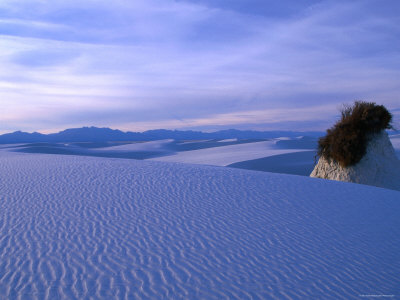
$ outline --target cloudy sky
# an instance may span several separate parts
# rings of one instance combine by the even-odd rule
[[[18,130],[46,132],[55,132],[66,128],[86,126],[108,127],[134,131],[142,131],[155,128],[213,130],[228,128],[266,130],[324,130],[336,120],[341,104],[361,99],[386,105],[395,115],[395,124],[399,128],[400,110],[400,0],[335,0],[331,1],[303,0],[72,0],[0,0],[0,133]]]

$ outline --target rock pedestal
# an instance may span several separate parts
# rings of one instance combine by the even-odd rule
[[[400,191],[400,162],[397,158],[393,147],[386,132],[382,131],[381,133],[372,136],[368,144],[366,153],[362,159],[355,165],[347,167],[342,167],[335,161],[321,157],[311,174],[310,177],[314,177],[342,181],[351,182],[398,190]]]

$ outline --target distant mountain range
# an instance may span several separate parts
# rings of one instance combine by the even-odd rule
[[[163,129],[157,130],[151,130],[143,132],[125,132],[108,128],[87,127],[69,129],[53,134],[30,133],[18,131],[11,133],[0,135],[0,144],[25,143],[51,142],[55,143],[60,142],[93,142],[116,141],[145,141],[165,139],[186,140],[213,139],[229,139],[233,138],[242,139],[261,139],[283,137],[292,137],[303,136],[318,137],[325,134],[321,132],[270,131],[244,131],[232,129],[208,133],[197,131],[190,131],[168,130]]]

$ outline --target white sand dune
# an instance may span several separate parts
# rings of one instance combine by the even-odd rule
[[[302,151],[301,149],[281,149],[276,146],[277,140],[273,140],[269,141],[266,141],[232,145],[226,146],[209,148],[182,152],[178,152],[169,156],[151,158],[150,160],[170,162],[175,162],[195,164],[202,164],[220,166],[226,166],[238,162],[261,158],[277,155]]]
[[[289,153],[294,153],[302,151],[308,151],[313,148],[308,140],[283,138],[279,138],[273,140],[258,142],[250,140],[224,140],[194,141],[183,142],[170,139],[145,142],[135,142],[119,144],[112,146],[106,143],[92,144],[81,143],[71,144],[48,143],[26,144],[20,145],[14,149],[15,151],[32,153],[91,156],[117,158],[142,159],[150,159],[162,161],[178,162],[222,166],[228,166],[235,162],[253,161],[258,158],[267,158]],[[285,167],[279,168],[282,159],[278,157],[278,161],[275,163],[269,159],[263,163],[264,168],[252,168],[257,170],[270,171],[281,173],[302,174],[298,170],[298,163],[295,162],[296,166],[287,168],[287,163]],[[310,169],[313,165],[312,161],[307,164],[304,169]],[[248,165],[253,165],[252,162],[246,165],[245,169],[249,169]],[[305,149],[298,148],[303,145]],[[291,165],[294,159],[290,159]],[[311,144],[316,142],[311,140]]]
[[[230,167],[251,170],[277,173],[299,175],[305,176],[309,176],[314,168],[316,156],[316,151],[302,151],[300,152],[296,152],[277,155],[267,157],[235,163],[227,166]]]
[[[190,144],[197,143],[201,142],[199,143],[205,142],[209,142],[213,140],[208,139],[204,139],[202,140],[196,140],[184,141],[180,143],[183,144]]]
[[[204,166],[108,158],[0,152],[0,294],[2,299],[267,299],[358,299],[365,294],[400,295],[399,275],[400,271],[400,193],[374,187],[295,176]]]
[[[141,142],[129,142],[121,144],[115,143],[76,143],[69,144],[49,143],[26,144],[22,145],[14,149],[20,152],[35,153],[91,156],[136,159],[149,159],[159,161],[176,162],[222,166],[228,166],[235,163],[245,162],[249,161],[249,163],[241,164],[239,168],[243,165],[245,169],[251,169],[281,173],[300,174],[305,175],[305,170],[312,169],[314,162],[309,159],[304,166],[303,170],[299,170],[298,163],[294,159],[290,159],[290,167],[287,162],[281,169],[279,166],[282,162],[281,155],[288,154],[294,154],[298,152],[315,150],[316,146],[316,139],[307,137],[291,138],[283,137],[266,141],[244,140],[233,139],[217,140],[179,141],[171,139]],[[265,159],[262,163],[263,167],[261,169],[255,159]],[[272,161],[269,157],[277,157],[277,162]],[[256,164],[257,168],[248,168]]]
[[[144,142],[138,142],[115,146],[110,147],[96,148],[97,150],[106,151],[164,151],[165,146],[169,144],[175,140],[172,139],[167,139],[163,140],[160,140]]]

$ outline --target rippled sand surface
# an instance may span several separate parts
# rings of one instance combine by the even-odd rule
[[[12,153],[0,151],[0,299],[272,299],[358,299],[360,294],[400,295],[400,192],[353,184],[327,181],[302,177],[225,168],[146,161],[76,156]]]

